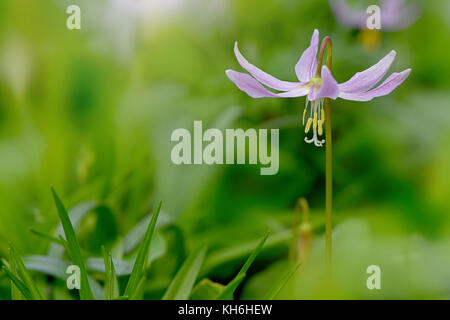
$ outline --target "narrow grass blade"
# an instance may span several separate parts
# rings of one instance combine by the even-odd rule
[[[206,246],[202,246],[191,253],[185,261],[171,283],[164,296],[163,295],[163,300],[186,300],[188,299],[201,267],[205,256],[206,250]]]
[[[66,248],[67,250],[67,242],[62,238],[57,238],[50,235],[46,234],[34,229],[30,228],[30,232],[37,236],[41,237],[50,241],[58,244]]]
[[[300,263],[286,273],[272,288],[264,297],[263,300],[273,300],[288,282],[297,271],[301,264]]]
[[[63,204],[53,188],[51,188],[54,200],[64,231],[73,263],[80,268],[81,286],[79,291],[80,295],[80,299],[85,300],[93,300],[93,295],[91,290],[85,265],[81,254],[81,250],[68,214]]]
[[[126,287],[124,295],[131,296],[137,288],[139,282],[143,276],[149,252],[151,240],[156,227],[156,223],[160,210],[162,202],[160,201],[155,210],[153,214],[147,229],[143,242],[141,242],[137,256],[134,264],[133,269]]]
[[[234,292],[244,279],[247,275],[244,273],[239,273],[224,289],[215,299],[216,300],[232,300]]]
[[[137,286],[135,291],[133,293],[129,298],[129,300],[141,300],[143,299],[145,286],[146,280],[146,276],[142,277]]]
[[[17,272],[29,290],[33,299],[36,300],[42,300],[43,296],[32,279],[29,273],[20,257],[16,254],[12,246],[11,245],[9,249],[10,251],[10,255],[17,268]]]
[[[25,299],[24,295],[19,290],[12,280],[11,281],[11,299],[14,300],[21,300]],[[13,275],[18,276],[16,265],[14,261],[13,254],[11,250],[10,249],[9,256],[9,264],[10,270]]]
[[[5,266],[2,267],[3,270],[10,279],[11,281],[24,297],[28,300],[33,300],[33,298],[30,291],[24,283],[15,275]]]
[[[108,254],[102,245],[102,250],[104,259],[105,269],[105,285],[104,290],[105,294],[104,296],[106,300],[111,300],[119,297],[119,286],[112,257],[110,253]]]
[[[252,252],[239,272],[235,277],[216,298],[216,300],[227,300],[233,298],[233,293],[244,279],[248,270],[261,250],[263,246],[270,234],[270,232],[267,232],[263,239],[259,243],[256,247]]]
[[[263,246],[270,234],[268,231],[264,237],[253,251],[247,260],[244,265],[241,269],[238,274],[238,276],[247,272],[251,265],[254,261],[256,257],[260,252]]]
[[[254,250],[254,248],[258,245],[259,241],[250,240],[227,248],[219,249],[211,253],[206,259],[204,268],[201,270],[205,274],[209,274],[217,268],[231,261],[239,260],[249,256]],[[264,244],[265,248],[273,248],[271,249],[280,248],[290,244],[288,243],[292,237],[292,231],[289,229],[288,229],[272,234],[271,232],[270,236]]]

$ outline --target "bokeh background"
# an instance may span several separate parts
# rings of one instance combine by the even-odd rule
[[[272,234],[234,297],[241,299],[259,299],[297,259],[303,259],[299,271],[277,297],[285,299],[346,298],[382,299],[450,298],[450,59],[450,1],[408,1],[421,7],[421,18],[404,30],[380,33],[376,46],[365,46],[360,33],[336,22],[327,0],[268,0],[252,1],[230,0],[151,0],[137,10],[128,1],[98,0],[1,0],[0,5],[0,257],[7,257],[8,242],[17,249],[36,279],[52,299],[77,298],[65,288],[60,264],[66,260],[49,242],[29,232],[30,227],[52,235],[60,222],[49,191],[52,185],[78,220],[75,227],[82,246],[91,261],[91,273],[101,284],[101,275],[96,275],[96,263],[101,256],[100,246],[104,243],[125,266],[137,241],[131,231],[143,228],[159,199],[163,201],[160,225],[154,246],[144,298],[159,300],[187,254],[198,243],[208,242],[208,253],[199,279],[206,277],[220,283],[227,283],[268,229]],[[314,28],[333,39],[333,74],[339,83],[348,80],[354,73],[370,67],[391,50],[398,51],[390,72],[413,68],[408,80],[391,94],[366,103],[337,100],[332,103],[334,144],[334,286],[329,287],[323,276],[324,254],[324,150],[305,143],[301,120],[305,99],[252,99],[237,89],[225,76],[225,69],[241,70],[233,54],[234,41],[239,41],[240,49],[249,61],[282,79],[295,81],[294,65],[309,42]],[[280,128],[280,169],[276,176],[261,176],[256,165],[176,166],[170,160],[172,130],[179,128],[193,129],[193,120],[203,120],[204,127],[227,128]],[[309,202],[312,232],[298,237],[295,220],[305,220],[294,207],[301,196]],[[81,6],[81,30],[66,29],[67,8],[71,3]],[[381,267],[381,290],[366,289],[367,267],[374,264]],[[0,299],[10,299],[10,281],[0,273]],[[348,1],[362,9],[378,1]]]

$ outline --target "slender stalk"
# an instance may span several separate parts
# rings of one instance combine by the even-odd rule
[[[329,98],[325,98],[325,128],[326,154],[325,158],[326,162],[326,185],[325,196],[326,200],[325,231],[326,269],[327,274],[331,279],[332,267],[332,258],[331,260],[332,252],[332,136],[331,113],[331,102]],[[327,47],[327,67],[331,72],[332,60],[332,44],[331,39],[327,36],[322,40],[316,74],[318,76],[321,74],[322,62],[325,49]]]
[[[325,194],[326,200],[325,232],[326,241],[326,263],[327,273],[331,276],[331,264],[332,242],[332,142],[331,119],[331,104],[328,98],[325,100],[326,134],[326,190]]]

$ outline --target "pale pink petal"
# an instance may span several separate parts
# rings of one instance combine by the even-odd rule
[[[381,59],[378,63],[367,69],[361,72],[357,72],[352,78],[345,82],[339,85],[340,92],[353,93],[357,93],[369,90],[371,88],[379,82],[385,75],[395,59],[396,53],[395,51],[391,51],[391,52]]]
[[[319,39],[319,30],[315,29],[312,36],[309,47],[305,50],[297,63],[295,67],[295,71],[298,78],[301,82],[305,82],[309,81],[316,71],[317,63],[316,55],[317,55]]]
[[[283,81],[278,79],[263,71],[247,61],[240,52],[238,48],[238,44],[236,41],[235,44],[234,51],[239,64],[246,70],[257,80],[263,84],[274,89],[282,91],[292,90],[298,86],[298,82],[293,82]]]
[[[339,95],[339,90],[338,85],[336,81],[332,75],[329,69],[325,66],[323,66],[321,71],[321,75],[322,83],[319,89],[313,87],[308,96],[308,99],[311,101],[321,98],[327,97],[332,99],[336,99]]]
[[[407,28],[417,20],[421,14],[421,9],[415,4],[406,4],[404,0],[381,0],[379,5],[381,9],[381,25],[383,30],[395,31]]]
[[[250,75],[232,70],[226,70],[226,74],[231,81],[241,90],[248,94],[251,98],[274,97],[282,97],[286,98],[291,97],[298,97],[306,95],[310,91],[306,86],[301,84],[297,84],[297,87],[292,90],[286,92],[280,93],[274,93],[268,90]]]
[[[367,29],[367,14],[365,10],[360,10],[352,9],[349,5],[346,0],[329,0],[330,5],[334,15],[336,19],[341,24],[351,28],[358,29]]]
[[[381,85],[374,89],[367,92],[359,93],[353,93],[341,92],[339,95],[340,98],[348,100],[363,101],[369,101],[376,97],[382,96],[386,95],[390,93],[397,87],[410,75],[411,69],[407,69],[399,73],[394,73],[389,76]]]

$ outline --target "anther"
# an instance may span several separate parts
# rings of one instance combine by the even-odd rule
[[[308,119],[305,129],[305,133],[308,133],[310,129],[312,122],[312,118],[308,118]]]
[[[315,131],[317,127],[317,120],[318,116],[316,111],[314,114],[313,130],[314,129]]]

